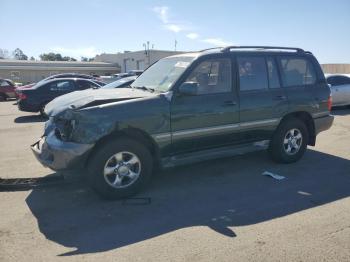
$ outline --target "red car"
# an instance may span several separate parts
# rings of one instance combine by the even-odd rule
[[[10,80],[6,79],[0,79],[0,101],[5,101],[9,98],[16,98],[15,87],[14,83]]]

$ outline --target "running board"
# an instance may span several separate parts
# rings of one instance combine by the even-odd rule
[[[161,159],[162,166],[163,168],[174,167],[176,166],[205,161],[207,160],[221,158],[238,155],[242,155],[247,153],[259,151],[267,149],[269,144],[269,140],[264,140],[256,142],[238,145],[205,150],[188,153],[183,154],[164,158]]]

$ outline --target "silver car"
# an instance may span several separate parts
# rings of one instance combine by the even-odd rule
[[[349,75],[341,74],[328,74],[330,75],[326,75],[326,79],[331,89],[332,96],[333,106],[343,106],[350,105],[350,79]]]

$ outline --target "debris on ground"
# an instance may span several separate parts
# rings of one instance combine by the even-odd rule
[[[282,180],[286,178],[286,177],[276,174],[272,173],[268,171],[264,171],[262,174],[262,175],[267,176],[269,176],[277,180]]]

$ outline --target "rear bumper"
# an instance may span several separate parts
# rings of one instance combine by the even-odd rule
[[[55,135],[53,131],[47,136],[43,137],[38,141],[31,146],[32,151],[37,159],[43,166],[48,167],[56,171],[61,170],[72,169],[77,167],[82,166],[85,161],[86,157],[92,148],[94,144],[81,144],[70,142],[66,142],[59,140]]]
[[[332,125],[334,120],[334,116],[332,115],[328,115],[326,116],[314,119],[315,127],[315,131],[316,135],[323,131],[328,130]]]

